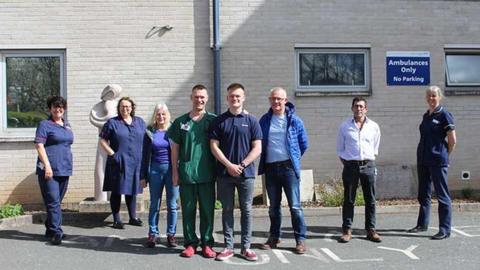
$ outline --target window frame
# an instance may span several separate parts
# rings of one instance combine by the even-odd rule
[[[294,72],[295,80],[295,94],[298,96],[306,96],[317,95],[321,96],[328,95],[371,95],[371,46],[368,44],[295,44],[295,68]],[[303,53],[315,53],[324,54],[328,53],[345,54],[363,54],[364,58],[364,78],[365,84],[361,86],[335,85],[323,86],[318,85],[312,86],[304,86],[300,85],[300,55]]]
[[[7,97],[6,64],[6,58],[11,57],[60,57],[60,95],[66,98],[66,53],[65,49],[4,49],[0,48],[0,101],[2,105],[0,115],[0,142],[5,141],[32,141],[34,138],[36,128],[8,128],[7,111]],[[67,117],[66,113],[64,117]]]
[[[445,91],[445,94],[450,96],[475,95],[480,95],[480,83],[474,84],[450,83],[449,80],[447,61],[447,55],[480,55],[480,44],[446,44],[444,47],[443,57],[444,65]]]

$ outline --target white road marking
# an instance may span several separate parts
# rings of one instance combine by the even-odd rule
[[[408,257],[413,260],[417,260],[421,259],[411,252],[420,245],[411,245],[411,246],[404,250],[395,248],[386,247],[380,246],[377,248],[382,249],[388,250],[395,251],[396,251],[400,252],[404,254]]]
[[[379,258],[363,259],[342,259],[332,252],[330,249],[326,248],[321,248],[322,251],[333,260],[336,262],[340,263],[353,262],[379,262],[383,261],[383,258]]]
[[[283,253],[292,253],[289,251],[274,249],[272,249],[273,254],[274,253],[277,258],[278,259],[279,259],[281,263],[288,264],[291,262],[285,257]]]
[[[270,262],[270,257],[266,254],[261,254],[258,261],[248,262],[249,261],[239,262],[234,262],[229,259],[223,261],[224,263],[232,265],[250,266],[267,264],[268,263]]]
[[[107,238],[107,239],[104,244],[104,247],[109,247],[114,243],[112,242],[118,239],[119,240],[123,240],[127,238],[121,236],[115,235],[109,235]]]
[[[72,244],[76,242],[81,242],[85,239],[89,246],[93,247],[97,247],[99,246],[99,242],[93,238],[92,237],[84,236],[77,236],[73,237],[67,239],[69,240],[63,240],[62,242],[69,244]]]
[[[470,234],[464,231],[459,229],[460,228],[464,229],[465,228],[480,228],[479,226],[455,226],[457,227],[452,227],[452,231],[453,231],[461,235],[468,237],[480,237],[480,235],[476,234]]]

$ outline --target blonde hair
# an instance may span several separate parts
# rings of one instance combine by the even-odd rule
[[[443,99],[444,95],[443,92],[440,87],[436,86],[437,85],[433,85],[429,87],[428,87],[426,91],[425,92],[427,96],[430,94],[435,94],[441,99]]]
[[[158,112],[158,111],[162,110],[165,112],[166,116],[166,118],[165,123],[163,128],[166,129],[168,129],[170,125],[171,116],[168,108],[166,104],[164,103],[160,103],[156,105],[152,116],[150,122],[150,126],[156,129],[160,129],[160,127],[158,123],[157,124],[156,116]]]

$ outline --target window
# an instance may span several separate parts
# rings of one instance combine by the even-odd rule
[[[65,95],[65,71],[64,50],[0,50],[0,75],[2,103],[2,111],[0,116],[2,127],[0,134],[1,137],[33,137],[35,128],[40,121],[48,117],[48,110],[46,107],[46,101],[49,96],[54,95]]]
[[[467,52],[457,51],[446,51],[445,57],[446,71],[447,86],[480,86],[480,50],[476,52],[474,51]]]
[[[296,47],[296,92],[338,93],[348,93],[369,92],[370,88],[369,48],[300,48]]]

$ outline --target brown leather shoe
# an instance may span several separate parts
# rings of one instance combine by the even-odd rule
[[[306,251],[305,242],[300,240],[299,242],[298,240],[294,251],[296,254],[304,254]]]
[[[352,230],[350,229],[345,229],[347,230],[343,230],[342,235],[339,239],[338,241],[341,243],[345,243],[349,242],[352,238]]]
[[[269,238],[265,243],[260,246],[260,249],[265,250],[273,249],[277,248],[281,241],[279,239]]]
[[[382,241],[380,236],[379,235],[374,229],[370,229],[369,231],[368,229],[367,235],[367,239],[373,242],[377,242],[378,243]]]

